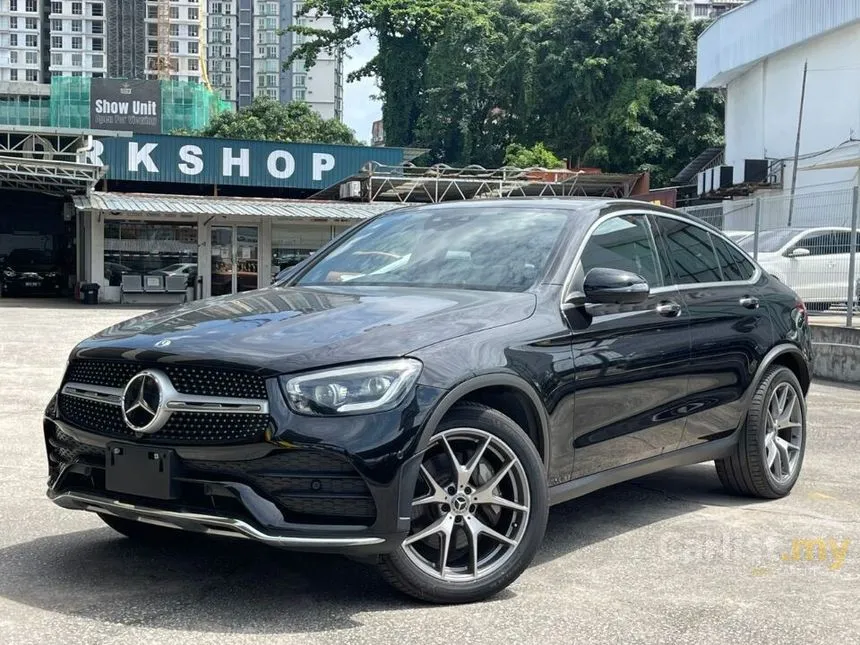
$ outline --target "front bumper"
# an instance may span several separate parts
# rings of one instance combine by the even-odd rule
[[[59,418],[55,405],[49,405],[43,426],[49,463],[48,497],[64,508],[94,512],[184,530],[244,538],[283,548],[365,555],[389,552],[397,547],[409,532],[411,509],[421,456],[417,451],[422,424],[438,392],[423,391],[400,409],[383,414],[330,420],[313,419],[301,426],[293,416],[287,429],[259,442],[220,446],[125,442],[176,453],[175,479],[179,493],[169,500],[116,493],[106,487],[106,458],[109,444],[116,444],[117,438],[82,430]],[[331,440],[338,425],[340,441]],[[275,409],[277,421],[283,420]]]

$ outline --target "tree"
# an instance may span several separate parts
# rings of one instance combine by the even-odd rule
[[[353,145],[357,143],[354,132],[343,123],[335,119],[324,119],[304,102],[281,103],[269,98],[259,97],[254,100],[252,104],[235,112],[224,112],[216,116],[207,127],[196,133],[201,136],[256,140],[268,140],[286,142],[306,142]]]
[[[519,168],[526,168],[535,167],[548,169],[563,168],[565,163],[544,146],[543,142],[539,142],[530,148],[527,148],[518,143],[511,144],[507,147],[504,162],[505,166],[513,166]]]

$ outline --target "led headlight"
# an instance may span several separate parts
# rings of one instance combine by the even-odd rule
[[[10,278],[14,278],[17,274],[15,270],[11,268],[5,268],[3,272],[6,277]]]
[[[423,365],[415,359],[396,359],[327,370],[294,377],[282,377],[281,380],[290,406],[296,413],[312,415],[354,414],[392,409],[401,403],[416,381]]]

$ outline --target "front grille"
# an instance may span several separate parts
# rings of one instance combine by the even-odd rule
[[[260,414],[236,413],[200,413],[174,412],[162,429],[155,433],[137,439],[135,433],[125,424],[120,406],[61,394],[58,401],[61,417],[76,427],[101,435],[150,443],[191,445],[206,444],[226,444],[247,443],[262,440],[269,423],[268,416]]]
[[[365,482],[348,461],[338,455],[308,450],[291,450],[250,461],[185,461],[187,468],[202,478],[228,479],[248,484],[259,493],[269,498],[288,516],[297,521],[312,523],[353,523],[369,525],[375,520],[376,512],[374,501]]]
[[[118,388],[124,388],[130,379],[141,371],[150,367],[159,369],[167,374],[177,391],[188,394],[206,396],[258,399],[267,399],[267,392],[264,377],[246,372],[216,368],[205,368],[175,365],[147,364],[143,363],[87,359],[77,359],[70,364],[64,381]]]
[[[174,412],[159,432],[139,437],[125,424],[120,407],[106,402],[81,398],[62,393],[58,396],[58,406],[62,419],[78,428],[105,436],[151,443],[192,445],[249,443],[262,440],[270,422],[268,415],[237,412]],[[239,371],[175,365],[150,365],[143,363],[88,359],[77,359],[70,364],[64,382],[69,382],[121,389],[137,374],[148,367],[154,367],[166,373],[174,388],[184,394],[222,398],[226,403],[233,399],[267,400],[265,379],[258,375]]]

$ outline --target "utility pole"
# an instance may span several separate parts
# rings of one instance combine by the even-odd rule
[[[797,174],[799,161],[800,145],[803,115],[808,68],[808,59],[804,64],[802,82],[800,103],[794,155],[788,217],[787,226],[791,228],[794,208]]]

